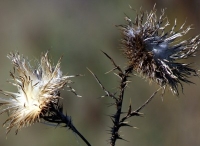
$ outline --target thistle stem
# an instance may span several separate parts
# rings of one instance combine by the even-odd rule
[[[51,110],[51,115],[48,115],[43,117],[41,117],[45,120],[49,122],[54,123],[60,124],[63,123],[67,125],[65,126],[70,128],[68,129],[70,129],[74,132],[85,142],[87,146],[91,146],[91,145],[86,139],[76,128],[72,123],[71,118],[71,117],[64,114],[62,114],[64,113],[60,111],[59,108],[52,106],[50,107],[52,107]]]
[[[86,146],[91,146],[91,145],[81,133],[77,130],[73,124],[72,125],[71,118],[69,116],[65,116],[63,113],[59,112],[58,112],[60,116],[63,121],[63,123],[64,121],[66,125],[74,132],[88,145]]]
[[[120,92],[119,97],[116,101],[117,110],[113,117],[114,118],[113,121],[114,124],[111,131],[111,135],[110,144],[111,146],[115,146],[115,143],[117,139],[122,139],[119,134],[118,132],[120,127],[121,127],[120,124],[120,120],[122,108],[123,101],[124,95],[124,91],[127,85],[127,78],[129,77],[129,73],[132,71],[130,69],[126,69],[124,73],[120,72],[119,75],[121,77],[120,88]]]

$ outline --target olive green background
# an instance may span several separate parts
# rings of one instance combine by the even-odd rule
[[[17,51],[30,59],[32,64],[35,66],[42,53],[49,50],[50,57],[55,65],[60,56],[63,56],[61,67],[64,74],[84,74],[85,76],[72,79],[75,83],[71,85],[76,89],[77,93],[84,97],[79,98],[65,89],[61,94],[63,98],[64,109],[72,118],[74,124],[77,128],[93,146],[108,145],[110,136],[108,130],[112,123],[108,115],[115,113],[115,106],[107,106],[114,101],[108,98],[98,99],[104,93],[86,68],[90,68],[99,78],[108,90],[114,92],[119,84],[118,78],[113,73],[107,74],[103,74],[113,67],[110,61],[101,53],[101,49],[106,52],[123,68],[126,64],[126,60],[122,54],[120,48],[120,42],[121,36],[120,31],[114,26],[118,24],[125,24],[124,18],[125,14],[134,19],[136,13],[129,9],[129,5],[138,10],[142,5],[143,10],[150,11],[156,2],[159,16],[161,8],[166,8],[166,13],[172,26],[176,17],[178,27],[187,20],[187,25],[193,24],[194,29],[184,38],[189,38],[200,33],[200,9],[199,11],[200,2],[196,0],[156,0],[115,0],[111,1],[105,0],[31,0],[33,1],[22,0],[9,1],[0,0],[0,7],[0,89],[12,91],[17,91],[13,86],[6,82],[10,79],[9,72],[13,70],[11,63],[6,56],[10,51]],[[184,84],[184,93],[180,93],[179,97],[174,96],[168,89],[162,102],[160,92],[153,100],[143,111],[144,117],[134,117],[129,120],[130,124],[138,128],[124,128],[120,129],[122,137],[130,142],[118,141],[116,146],[132,146],[136,145],[143,146],[186,146],[191,145],[196,146],[200,144],[200,78],[191,78],[197,85],[190,85]],[[37,123],[27,128],[24,128],[15,136],[14,128],[6,137],[5,131],[5,127],[0,127],[0,146],[71,146],[86,145],[73,132],[64,128]],[[141,105],[158,87],[154,83],[150,85],[147,81],[137,76],[133,76],[125,94],[125,99],[123,107],[123,111],[127,110],[130,101],[134,109]],[[185,62],[194,62],[195,68],[200,68],[200,57],[195,57]],[[6,120],[7,114],[0,115],[1,125]]]

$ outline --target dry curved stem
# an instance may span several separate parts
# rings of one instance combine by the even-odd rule
[[[121,73],[123,73],[122,69],[119,67],[109,55],[103,51],[101,52],[105,54],[103,55],[107,55],[105,56],[108,57],[115,67],[115,69],[116,69]]]
[[[75,133],[85,142],[87,146],[91,146],[91,145],[86,139],[76,128],[72,123],[71,117],[66,114],[63,113],[63,107],[57,104],[53,104],[53,103],[49,106],[52,108],[50,108],[48,113],[47,114],[42,116],[42,118],[46,121],[51,123],[55,123],[59,125],[61,124],[65,124],[64,128],[65,127],[68,127],[70,129]]]
[[[125,115],[121,120],[120,123],[124,123],[124,121],[133,116],[141,116],[142,113],[139,112],[148,104],[149,104],[149,103],[155,96],[160,89],[162,89],[162,87],[159,88],[145,101],[141,106],[136,109],[137,110],[132,111],[132,108],[130,104],[129,107],[127,114],[126,113],[126,117]],[[129,124],[125,125],[128,126],[128,125]]]
[[[162,87],[161,87],[155,91],[150,97],[150,98],[147,99],[144,104],[140,106],[137,110],[134,111],[137,112],[138,112],[144,108],[153,98],[154,96],[155,98],[155,96],[160,89],[162,89]]]
[[[106,89],[102,84],[95,74],[88,68],[87,67],[88,70],[94,77],[100,86],[106,94],[106,96],[110,97],[116,100],[117,100],[117,96],[116,98],[115,95],[111,93],[107,90]]]

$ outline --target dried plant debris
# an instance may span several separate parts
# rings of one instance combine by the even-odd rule
[[[74,76],[63,76],[60,67],[60,59],[56,65],[57,66],[52,66],[50,61],[48,58],[48,53],[43,54],[41,58],[40,64],[38,64],[38,68],[34,69],[30,64],[28,60],[21,56],[17,53],[11,53],[7,56],[11,61],[14,67],[14,72],[10,72],[11,78],[12,76],[12,81],[10,82],[13,86],[17,87],[17,92],[12,92],[1,90],[2,93],[8,97],[0,98],[0,106],[4,108],[2,108],[1,113],[7,112],[9,113],[9,117],[4,124],[8,123],[7,132],[8,132],[14,127],[18,128],[16,132],[22,128],[28,126],[32,124],[40,121],[41,117],[47,114],[51,113],[52,107],[57,105],[60,98],[60,91],[66,84],[71,83],[70,77]]]
[[[189,39],[183,39],[188,32],[192,29],[191,26],[185,27],[185,22],[176,32],[176,19],[170,31],[165,31],[165,28],[170,25],[168,19],[165,15],[165,9],[161,10],[161,15],[159,16],[156,15],[156,10],[155,5],[153,9],[148,13],[141,10],[139,14],[137,14],[135,20],[133,21],[128,16],[124,17],[128,24],[118,26],[122,32],[123,37],[122,42],[122,48],[123,52],[128,59],[128,63],[127,67],[132,70],[143,76],[151,81],[154,81],[160,85],[164,89],[168,85],[174,94],[178,95],[178,86],[180,85],[183,90],[182,82],[188,83],[192,83],[188,78],[192,76],[196,76],[198,75],[197,71],[191,67],[191,63],[187,64],[185,63],[181,63],[182,59],[187,59],[193,56],[195,56],[200,40],[198,35]]]

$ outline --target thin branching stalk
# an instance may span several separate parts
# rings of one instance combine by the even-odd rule
[[[112,93],[107,90],[106,89],[102,84],[95,74],[90,70],[88,69],[94,77],[102,89],[106,94],[107,97],[112,97],[110,98],[114,99],[114,104],[112,105],[116,105],[116,111],[114,115],[110,116],[113,122],[113,126],[111,128],[111,133],[110,142],[110,146],[115,146],[115,144],[118,139],[125,140],[120,136],[119,131],[120,128],[126,126],[133,127],[127,123],[129,122],[126,122],[127,119],[133,116],[139,116],[141,115],[140,111],[149,103],[161,88],[161,87],[156,91],[139,107],[135,110],[132,110],[132,108],[130,104],[128,110],[126,113],[127,113],[125,116],[121,117],[122,115],[122,109],[124,97],[125,90],[127,86],[127,85],[130,81],[128,79],[130,76],[132,72],[132,68],[131,66],[126,69],[123,71],[114,61],[108,54],[102,51],[107,58],[111,61],[114,66],[114,68],[110,71],[116,71],[118,72],[113,74],[117,75],[120,79],[120,83],[119,88],[118,95]]]
[[[132,111],[132,107],[133,106],[129,105],[128,111],[126,115],[127,116],[125,116],[121,119],[120,123],[122,123],[129,118],[133,116],[139,116],[143,114],[139,112],[145,107],[145,106],[151,102],[151,101],[155,96],[161,88],[161,87],[153,93],[141,106],[136,109],[137,110]]]

